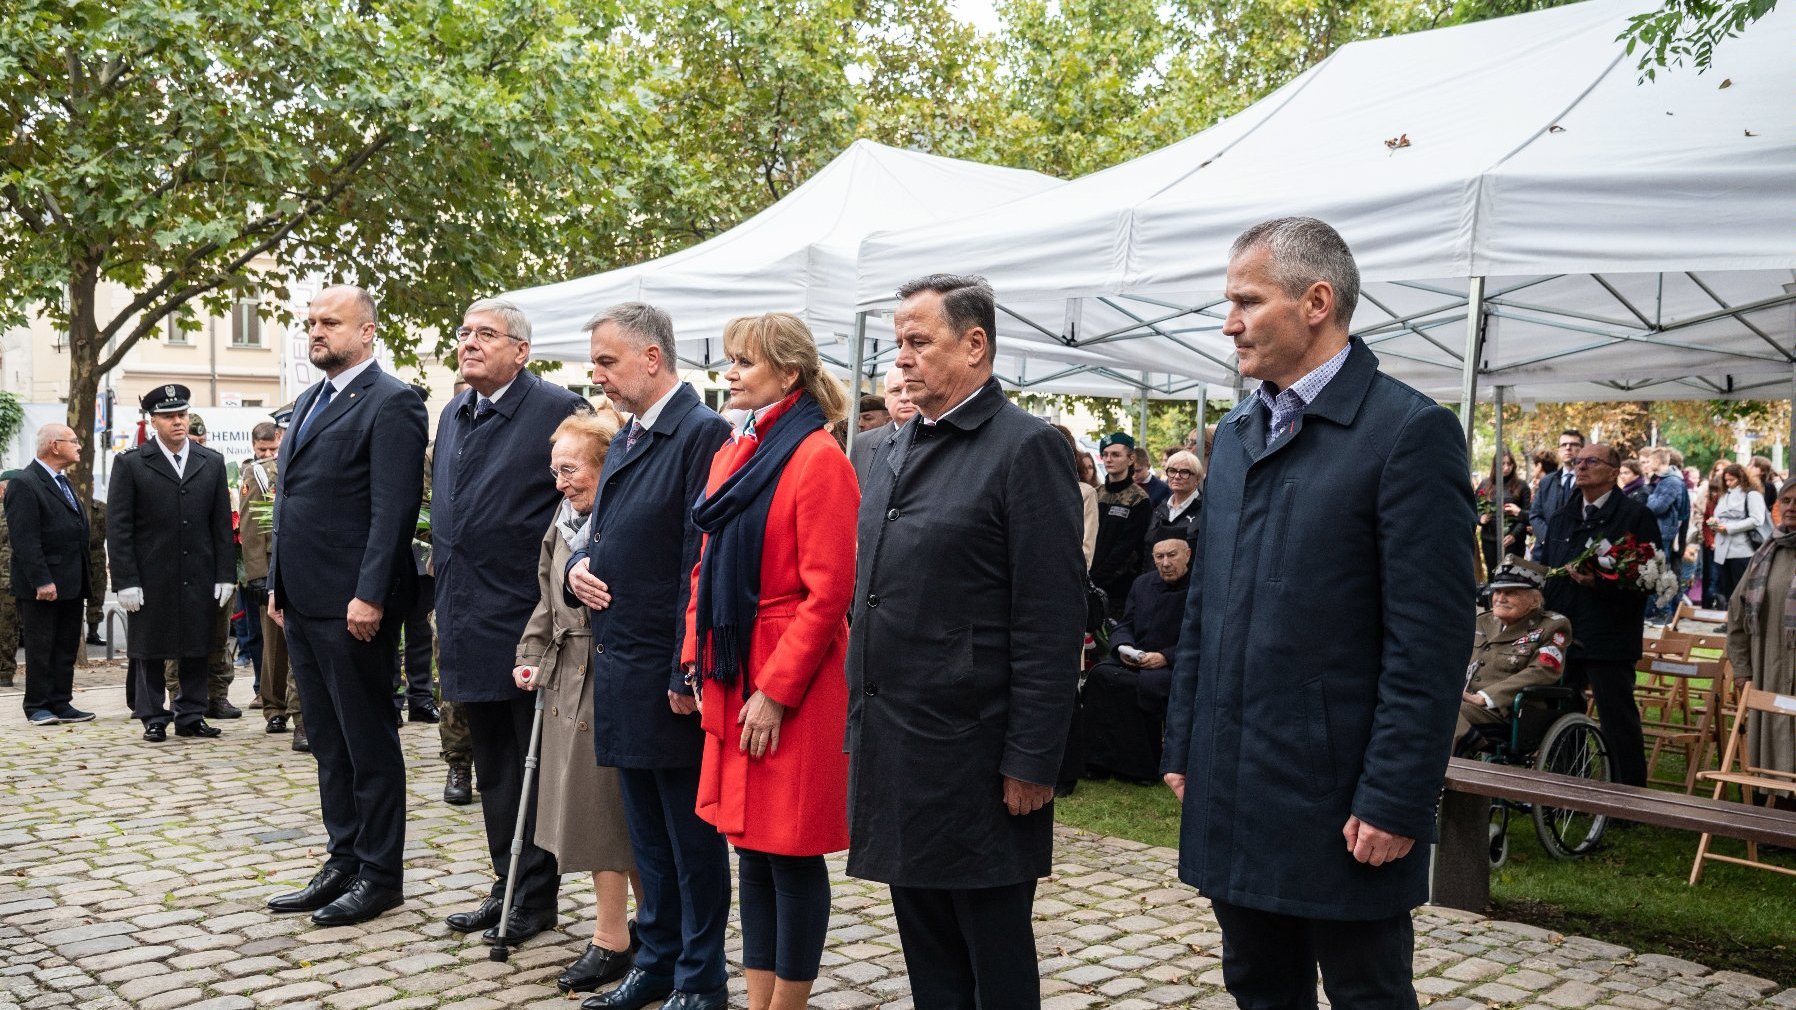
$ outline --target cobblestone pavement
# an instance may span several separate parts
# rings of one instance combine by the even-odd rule
[[[75,703],[102,713],[99,722],[40,731],[23,723],[17,693],[0,693],[0,1010],[47,1007],[236,1010],[264,1007],[413,1010],[568,1007],[551,982],[590,934],[589,888],[571,876],[563,892],[561,930],[532,940],[506,963],[489,962],[486,948],[448,931],[441,917],[478,899],[489,878],[477,807],[445,807],[434,726],[408,725],[402,732],[411,769],[407,904],[363,926],[322,930],[263,910],[266,897],[302,885],[323,859],[313,765],[252,717],[226,723],[223,739],[145,744],[124,712],[122,688],[90,688]],[[1233,1007],[1221,988],[1218,929],[1205,904],[1175,880],[1173,851],[1062,829],[1055,875],[1042,886],[1035,912],[1047,1008]],[[1423,1000],[1439,1010],[1607,1008],[1796,1008],[1796,989],[1599,942],[1440,909],[1419,912],[1416,971]],[[824,1008],[911,1007],[888,896],[882,888],[845,878],[838,861],[831,935],[813,1005]],[[238,680],[236,701],[247,701],[248,679]]]

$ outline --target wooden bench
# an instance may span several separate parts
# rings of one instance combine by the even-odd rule
[[[1490,867],[1489,823],[1492,799],[1532,803],[1642,823],[1755,842],[1796,848],[1796,813],[1689,795],[1591,780],[1464,758],[1450,759],[1441,809],[1439,840],[1434,856],[1431,903],[1482,913],[1488,908]]]

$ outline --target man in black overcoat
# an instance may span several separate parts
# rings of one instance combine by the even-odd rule
[[[1224,984],[1244,1008],[1314,1008],[1318,968],[1334,1010],[1414,1008],[1412,909],[1427,899],[1429,849],[1473,636],[1474,590],[1470,536],[1475,524],[1466,447],[1456,417],[1433,400],[1381,373],[1369,347],[1348,335],[1360,277],[1350,250],[1333,228],[1313,218],[1284,218],[1254,226],[1235,241],[1227,271],[1227,321],[1242,372],[1262,383],[1218,424],[1205,491],[1205,509],[1174,675],[1161,770],[1182,803],[1180,877],[1208,897],[1222,930]]]
[[[81,442],[69,426],[52,422],[37,431],[35,459],[8,483],[4,503],[12,547],[10,590],[18,602],[26,660],[25,715],[36,726],[93,720],[93,714],[72,707],[74,661],[80,646],[84,602],[91,590],[87,550],[88,521],[64,472],[80,458]]]
[[[1190,546],[1182,536],[1170,536],[1150,545],[1154,570],[1140,575],[1131,588],[1121,620],[1109,634],[1111,657],[1091,667],[1081,692],[1082,703],[1077,722],[1085,771],[1095,777],[1107,774],[1134,782],[1156,782],[1160,773],[1164,719],[1169,699],[1173,659],[1179,639],[1190,581]]]
[[[439,419],[432,459],[432,556],[439,637],[438,669],[443,696],[460,705],[468,724],[475,768],[481,783],[483,819],[495,878],[487,895],[474,910],[448,915],[448,926],[460,932],[487,931],[486,942],[497,941],[533,721],[534,696],[518,688],[510,675],[518,642],[537,603],[536,556],[560,498],[549,470],[551,435],[565,418],[587,404],[570,390],[544,382],[528,369],[531,331],[528,317],[512,302],[491,298],[471,304],[457,333],[459,369],[470,390],[450,400]],[[505,943],[518,944],[554,924],[559,874],[554,856],[534,844],[534,802],[526,818]]]
[[[149,415],[152,438],[116,458],[108,484],[107,555],[121,608],[129,614],[127,648],[133,685],[133,716],[143,721],[145,741],[163,742],[172,715],[165,706],[165,660],[177,663],[179,687],[172,713],[176,736],[217,737],[221,731],[205,722],[209,701],[208,671],[220,610],[236,589],[231,508],[223,456],[189,438],[189,388],[168,383],[143,396],[140,408]]]
[[[1563,575],[1548,579],[1544,595],[1547,608],[1570,619],[1574,637],[1566,658],[1564,685],[1579,688],[1590,687],[1613,764],[1615,782],[1640,786],[1647,784],[1643,733],[1634,696],[1635,668],[1642,653],[1642,636],[1647,593],[1597,576],[1588,561]],[[1647,507],[1619,492],[1616,487],[1620,455],[1613,447],[1595,443],[1580,447],[1568,463],[1575,475],[1577,492],[1551,516],[1543,546],[1543,563],[1555,568],[1565,567],[1592,542],[1617,541],[1631,533],[1638,543],[1659,546],[1660,530],[1656,519]]]
[[[730,901],[729,863],[724,837],[696,814],[703,738],[692,686],[685,681],[680,659],[692,570],[697,561],[701,535],[690,519],[691,506],[703,491],[712,458],[730,434],[730,426],[677,377],[673,324],[665,312],[643,303],[626,303],[606,309],[589,323],[594,380],[617,406],[634,416],[610,444],[591,518],[593,547],[577,552],[569,561],[567,590],[571,601],[591,608],[593,735],[598,765],[617,768],[641,890],[637,897],[638,950],[632,968],[616,989],[587,998],[583,1007],[633,1010],[659,1000],[672,1010],[722,1010],[727,1004],[724,936]]]
[[[1051,870],[1052,795],[1074,705],[1085,609],[1082,522],[1076,476],[1062,435],[1008,401],[992,375],[996,300],[983,278],[934,275],[906,284],[896,317],[897,363],[919,414],[877,448],[863,492],[858,528],[858,562],[848,659],[851,875],[889,884],[916,1007],[994,1010],[1040,1006],[1040,991],[1031,913],[1036,881]]]
[[[329,859],[306,887],[267,902],[277,912],[311,911],[314,924],[329,927],[363,922],[401,904],[406,801],[404,764],[391,704],[400,622],[416,587],[411,545],[419,517],[428,415],[415,391],[381,369],[371,354],[377,325],[375,301],[361,288],[335,285],[316,295],[307,309],[308,360],[327,377],[297,398],[292,431],[282,442],[278,456],[279,492],[275,497],[275,538],[269,573],[269,612],[285,630],[291,674],[301,700],[310,749],[317,762],[321,808]]]

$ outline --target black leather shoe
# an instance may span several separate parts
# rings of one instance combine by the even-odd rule
[[[166,741],[166,724],[157,723],[146,725],[143,734],[143,739],[148,742],[155,743],[161,743]]]
[[[666,999],[674,992],[672,976],[652,975],[633,967],[626,974],[621,984],[608,992],[588,997],[581,1004],[582,1010],[639,1010],[651,1003]]]
[[[218,719],[234,719],[241,718],[242,711],[225,699],[220,699],[209,704],[206,714],[208,717]]]
[[[97,630],[90,630],[84,640],[86,645],[102,646],[106,644],[104,640],[99,635]]]
[[[446,916],[446,923],[451,929],[464,933],[486,930],[497,926],[502,914],[502,899],[498,896],[489,896],[472,910],[454,913]]]
[[[311,920],[316,925],[330,927],[363,923],[404,903],[401,889],[380,886],[357,877],[346,893],[333,902],[312,913]]]
[[[266,733],[271,734],[282,734],[290,732],[288,725],[288,717],[284,715],[278,715],[268,718],[266,725]]]
[[[631,954],[627,951],[614,951],[589,943],[584,953],[556,979],[556,985],[562,993],[582,993],[591,992],[621,978],[631,968]]]
[[[338,869],[327,867],[320,870],[306,887],[299,891],[277,896],[268,900],[267,907],[276,913],[291,913],[315,911],[328,905],[344,895],[355,880],[353,876]]]
[[[471,768],[465,765],[451,764],[448,769],[448,773],[443,795],[444,802],[451,805],[469,805],[472,801],[472,779]]]
[[[175,728],[175,736],[182,737],[215,738],[222,736],[222,731],[215,727],[211,726],[202,719],[185,726],[177,724]]]
[[[675,990],[662,1005],[662,1010],[726,1010],[728,1003],[728,987],[722,987],[710,993],[692,993]]]
[[[310,753],[311,749],[309,745],[309,740],[302,726],[295,729],[290,745],[290,749],[295,752]]]
[[[440,713],[434,704],[426,703],[425,704],[411,707],[408,712],[407,719],[412,722],[436,724],[440,722]]]
[[[507,932],[502,941],[509,946],[519,945],[553,926],[556,916],[553,910],[537,911],[514,906],[505,924]],[[499,925],[496,923],[482,934],[482,940],[490,945],[500,942]]]

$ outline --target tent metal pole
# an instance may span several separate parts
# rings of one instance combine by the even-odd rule
[[[1791,447],[1792,453],[1796,453],[1796,365],[1792,365],[1791,410],[1789,436],[1786,445]]]
[[[867,316],[866,311],[856,312],[854,331],[850,353],[850,369],[851,381],[846,429],[845,451],[852,452],[858,429],[859,401],[862,394],[862,374]]]
[[[1145,371],[1139,374],[1141,378],[1140,395],[1139,422],[1139,436],[1137,444],[1146,449],[1147,443],[1150,409],[1148,375]]]
[[[1506,552],[1503,545],[1504,535],[1507,524],[1504,512],[1506,485],[1501,466],[1504,450],[1502,413],[1505,399],[1506,387],[1498,385],[1493,388],[1495,444],[1493,463],[1492,499],[1494,507],[1493,521],[1497,526],[1497,557],[1499,565]]]
[[[1197,388],[1198,400],[1195,422],[1198,435],[1198,450],[1201,455],[1204,436],[1204,430],[1207,425],[1207,413],[1208,383],[1200,383]]]
[[[1483,348],[1484,277],[1477,276],[1471,278],[1468,285],[1466,354],[1464,358],[1461,415],[1462,429],[1469,452],[1472,442],[1474,409],[1477,387],[1477,376]]]

